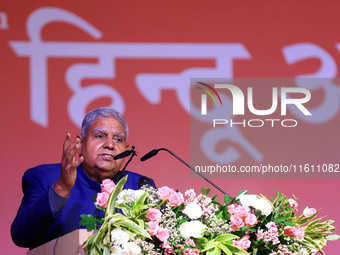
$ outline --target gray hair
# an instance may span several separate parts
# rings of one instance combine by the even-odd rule
[[[82,122],[81,131],[81,135],[83,140],[85,138],[88,127],[98,118],[111,117],[115,119],[120,122],[120,123],[124,128],[126,135],[126,139],[128,135],[128,126],[126,121],[123,115],[119,112],[113,108],[109,107],[100,107],[89,112],[84,118]]]

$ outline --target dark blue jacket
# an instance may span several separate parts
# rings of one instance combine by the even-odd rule
[[[77,169],[77,178],[75,184],[70,193],[70,196],[63,207],[58,212],[53,213],[50,207],[49,200],[49,191],[53,184],[59,179],[61,168],[61,164],[49,164],[37,166],[26,171],[22,179],[22,185],[24,196],[16,217],[11,227],[11,232],[12,238],[15,244],[22,247],[27,247],[31,249],[70,232],[76,229],[83,228],[79,224],[81,214],[95,214],[96,209],[94,204],[93,195],[101,191],[100,183],[93,180],[85,173],[80,165]],[[139,179],[144,176],[132,172],[124,171],[121,176],[129,175],[126,183],[123,189],[139,189],[138,183]]]

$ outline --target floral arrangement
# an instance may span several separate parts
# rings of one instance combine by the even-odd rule
[[[200,254],[215,255],[221,254],[252,255],[258,254],[263,255],[294,255],[314,254],[318,252],[325,254],[322,249],[326,244],[328,240],[335,240],[339,239],[331,220],[324,221],[317,217],[319,210],[306,207],[298,217],[298,205],[295,199],[289,199],[277,191],[276,197],[269,200],[263,196],[248,195],[246,191],[240,192],[236,198],[232,199],[225,195],[223,204],[218,202],[216,197],[208,197],[209,190],[202,189],[201,194],[196,194],[194,190],[190,189],[183,194],[168,187],[162,187],[157,190],[146,186],[140,190],[123,190],[127,175],[116,185],[110,180],[104,180],[102,184],[102,192],[95,197],[95,204],[97,208],[105,211],[105,217],[95,217],[91,215],[82,215],[80,224],[86,226],[89,231],[95,229],[98,224],[100,229],[87,240],[85,247],[87,254],[129,254],[133,255],[144,254],[152,255],[169,254],[179,254],[196,255]]]

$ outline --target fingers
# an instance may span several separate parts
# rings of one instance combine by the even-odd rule
[[[84,161],[84,157],[82,156],[80,156],[78,160],[76,160],[75,164],[74,164],[76,168]]]
[[[71,135],[68,133],[64,143],[63,150],[62,163],[64,163],[64,165],[69,165],[69,166],[76,162],[75,158],[78,151],[79,151],[81,142],[80,137],[77,137],[71,144]],[[80,164],[76,164],[72,167],[76,167]]]
[[[72,135],[68,133],[64,142],[63,147],[63,152],[61,162],[61,172],[60,177],[58,181],[55,186],[58,190],[58,194],[63,195],[68,194],[74,185],[77,177],[77,167],[85,160],[81,155],[78,159],[76,156],[77,153],[80,149],[81,144],[81,140],[79,136],[71,143]]]
[[[69,146],[71,141],[71,134],[69,133],[68,132],[64,142],[63,147],[63,151],[65,154],[65,152]]]

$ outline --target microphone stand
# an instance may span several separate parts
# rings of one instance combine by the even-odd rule
[[[137,155],[137,152],[133,149],[135,149],[135,146],[130,147],[132,148],[131,151],[131,155],[129,159],[124,166],[122,170],[123,171],[121,171],[118,173],[117,174],[114,178],[114,181],[115,183],[119,181],[122,174],[125,170],[127,166],[131,161],[133,158],[133,157]]]
[[[184,160],[179,157],[174,153],[168,149],[164,148],[161,148],[154,151],[154,155],[156,155],[158,152],[159,151],[163,150],[166,151],[176,158],[188,167],[202,178],[218,190],[225,195],[226,195],[231,199],[233,199],[230,195],[215,184],[207,178],[201,174],[202,173],[196,171],[193,167],[184,161]],[[143,156],[141,159],[142,160]]]

